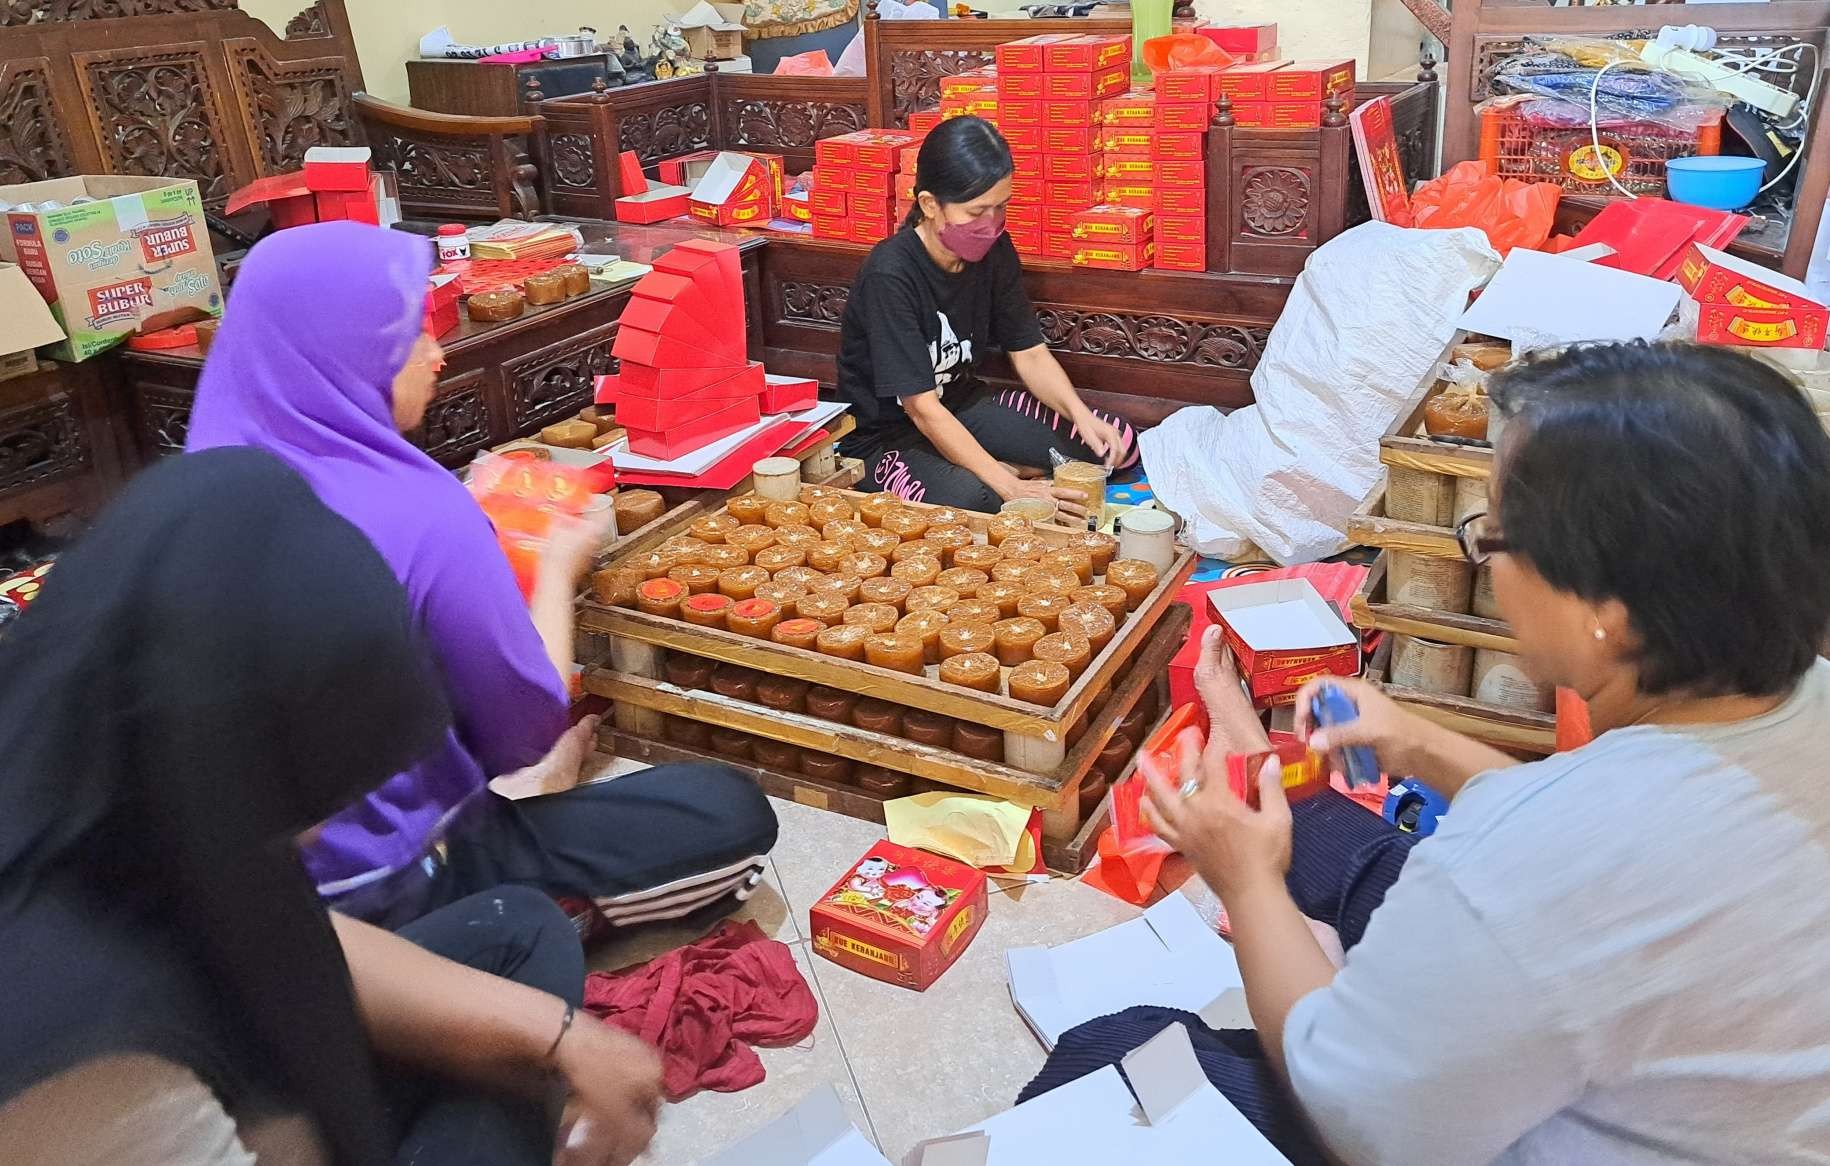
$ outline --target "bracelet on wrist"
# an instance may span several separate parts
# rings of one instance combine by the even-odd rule
[[[574,1023],[576,1016],[576,1008],[568,1001],[558,1030],[542,1061],[548,1064],[552,1063],[563,1040]]]

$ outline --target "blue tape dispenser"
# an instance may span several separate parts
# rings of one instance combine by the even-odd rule
[[[1315,724],[1322,728],[1328,728],[1358,720],[1358,707],[1345,690],[1335,684],[1321,686],[1311,703],[1310,712]],[[1350,787],[1375,786],[1381,780],[1381,770],[1374,751],[1370,747],[1362,745],[1339,750],[1346,778]]]

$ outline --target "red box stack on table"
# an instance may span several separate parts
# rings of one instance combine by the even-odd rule
[[[1356,62],[1350,59],[1315,61],[1278,60],[1232,67],[1221,74],[1220,92],[1230,100],[1236,124],[1247,128],[1310,129],[1321,126],[1325,101],[1332,96],[1342,97],[1345,109],[1351,109],[1355,93]]]
[[[1153,125],[1155,131],[1151,151],[1155,183],[1151,205],[1155,213],[1156,267],[1197,271],[1206,269],[1206,156],[1207,132],[1216,103],[1221,72],[1213,69],[1178,69],[1161,73],[1156,79]]]
[[[1013,153],[1014,172],[1007,230],[1020,253],[1060,259],[1073,259],[1075,216],[1099,202],[1102,174],[1098,114],[1102,101],[1123,91],[1129,82],[1130,38],[1122,35],[1043,34],[997,46],[1000,125]]]
[[[873,244],[887,237],[895,227],[896,175],[904,148],[919,140],[911,131],[871,129],[819,140],[815,145],[814,181],[810,199],[815,237]]]

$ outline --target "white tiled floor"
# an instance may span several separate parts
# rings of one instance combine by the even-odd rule
[[[1044,1051],[1013,1008],[1007,991],[1003,954],[1011,946],[1065,942],[1132,918],[1136,910],[1076,881],[1059,880],[1040,885],[995,886],[986,923],[962,958],[926,993],[916,993],[879,983],[812,955],[806,942],[807,910],[873,841],[884,836],[883,827],[776,799],[782,829],[768,878],[743,913],[793,949],[823,1011],[814,1034],[799,1046],[760,1052],[769,1076],[761,1085],[731,1096],[703,1092],[664,1110],[657,1139],[641,1161],[652,1166],[691,1166],[777,1118],[819,1084],[831,1083],[845,1100],[855,1123],[895,1163],[922,1139],[945,1135],[1006,1109],[1043,1064]],[[698,937],[684,928],[653,932],[593,953],[599,968],[625,967]]]

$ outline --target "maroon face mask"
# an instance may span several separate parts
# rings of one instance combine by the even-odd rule
[[[967,262],[975,262],[983,260],[1005,230],[1006,216],[1002,207],[965,223],[942,225],[936,235],[942,246]]]

